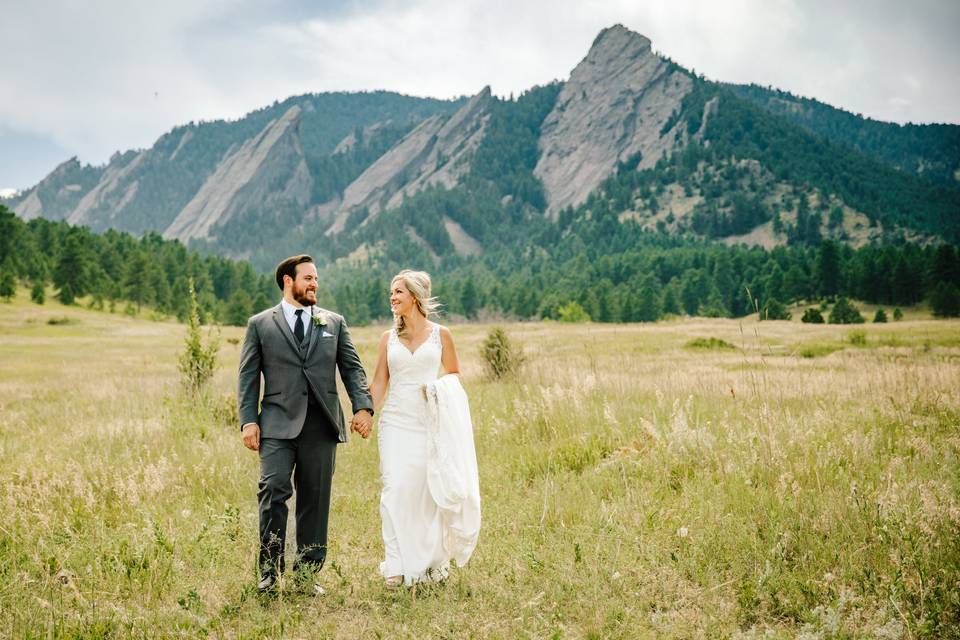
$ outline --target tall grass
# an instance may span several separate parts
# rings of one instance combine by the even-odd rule
[[[276,597],[259,598],[254,589],[257,460],[242,447],[229,405],[235,381],[239,330],[224,329],[226,342],[212,386],[223,402],[197,407],[182,398],[176,365],[184,328],[58,306],[28,306],[24,293],[0,315],[0,637],[525,637],[956,638],[960,607],[960,345],[955,322],[918,320],[865,328],[863,345],[851,345],[844,327],[703,320],[636,326],[521,324],[507,328],[523,345],[528,360],[520,378],[497,383],[484,375],[479,348],[490,327],[453,327],[475,422],[485,523],[477,553],[446,585],[398,591],[384,590],[376,571],[381,554],[376,443],[354,439],[339,450],[332,517],[330,562],[321,575],[330,595],[310,599],[286,584]],[[365,363],[372,366],[380,327],[353,331]],[[736,346],[732,349],[690,349],[688,343],[705,335]],[[72,317],[69,324],[48,325],[47,317]]]

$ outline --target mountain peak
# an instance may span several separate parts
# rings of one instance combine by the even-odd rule
[[[613,59],[625,59],[630,60],[650,54],[652,50],[652,44],[649,38],[627,28],[621,24],[616,24],[601,31],[593,41],[587,56],[584,60]]]
[[[677,139],[675,127],[665,127],[692,85],[691,79],[651,51],[651,40],[618,24],[601,32],[586,56],[573,70],[558,97],[553,109],[543,122],[540,143],[541,154],[534,173],[544,183],[550,217],[555,217],[563,207],[579,205],[614,170],[618,163],[636,157],[643,168],[651,167],[665,154],[672,150]]]

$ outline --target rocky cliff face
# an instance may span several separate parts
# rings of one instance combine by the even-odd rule
[[[312,181],[299,138],[301,108],[295,105],[279,118],[271,122],[258,134],[227,154],[210,177],[164,232],[164,237],[186,241],[198,238],[208,239],[213,226],[226,224],[234,216],[249,210],[268,212],[273,208],[280,208],[292,205],[303,209],[309,202]]]
[[[307,217],[326,218],[325,230],[340,204],[339,197],[327,204],[313,202],[316,174],[339,170],[335,162],[318,162],[318,158],[336,158],[358,144],[367,145],[386,123],[396,127],[413,126],[438,113],[449,113],[462,103],[410,97],[383,92],[349,94],[331,93],[295,97],[251,113],[236,122],[215,121],[181,126],[160,137],[150,149],[116,153],[104,167],[82,166],[75,158],[63,163],[33,188],[1,202],[25,220],[42,216],[88,226],[97,231],[112,228],[137,234],[151,230],[186,241],[219,237],[219,231],[232,225],[255,229],[245,234],[256,236],[261,225],[268,226],[280,216],[288,226],[291,220]]]
[[[601,32],[588,54],[576,67],[562,90],[552,111],[544,121],[539,145],[541,152],[534,174],[543,182],[547,197],[549,215],[554,216],[566,206],[579,204],[622,162],[640,154],[640,168],[652,167],[663,155],[674,147],[680,123],[661,134],[663,128],[692,86],[690,78],[653,53],[649,39],[618,25]]]
[[[60,165],[37,185],[21,196],[12,208],[17,215],[26,220],[41,216],[57,220],[67,219],[91,187],[97,183],[105,170],[100,168],[82,166],[75,157]]]
[[[439,115],[427,119],[375,162],[345,189],[342,201],[338,204],[334,218],[326,233],[330,235],[343,231],[346,220],[352,212],[365,207],[372,218],[383,210],[398,206],[405,198],[435,184],[448,188],[455,186],[459,178],[469,171],[469,157],[483,138],[485,125],[488,119],[491,96],[490,88],[486,87],[450,117]]]

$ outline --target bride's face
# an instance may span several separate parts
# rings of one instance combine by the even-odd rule
[[[416,302],[415,298],[408,290],[402,279],[397,279],[391,284],[390,299],[390,304],[392,312],[396,315],[407,316],[416,306]]]

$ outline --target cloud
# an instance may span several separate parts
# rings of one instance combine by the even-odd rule
[[[299,1],[214,0],[201,3],[183,0],[147,4],[108,0],[91,3],[45,0],[8,7],[0,27],[5,56],[0,65],[0,86],[12,87],[0,104],[0,127],[43,138],[88,162],[103,163],[114,150],[148,146],[171,127],[193,120],[236,117],[290,95],[320,91],[389,89],[415,95],[445,97],[472,94],[489,84],[501,96],[569,75],[600,30],[618,22],[653,39],[654,49],[714,79],[772,85],[883,120],[960,122],[960,90],[950,78],[960,77],[960,52],[953,32],[960,21],[960,4],[918,0],[909,6],[892,0],[877,0],[868,10],[825,0],[655,0],[554,0],[550,1],[460,0]],[[11,183],[0,172],[0,183]]]

